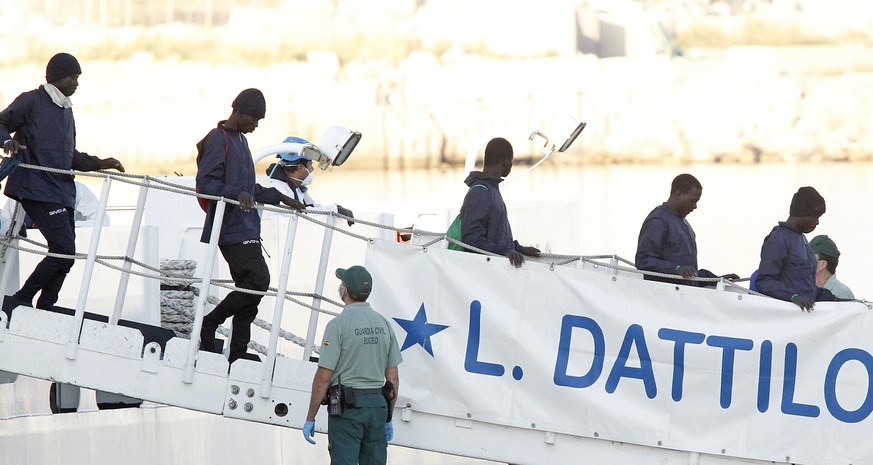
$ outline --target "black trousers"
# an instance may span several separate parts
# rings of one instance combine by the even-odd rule
[[[74,212],[72,207],[66,207],[60,204],[42,202],[23,199],[19,202],[47,241],[49,252],[68,255],[75,255],[75,233]],[[30,306],[36,293],[40,291],[40,296],[37,302],[37,308],[44,309],[51,309],[57,301],[60,290],[68,273],[76,260],[63,258],[45,257],[35,268],[22,287],[13,297],[20,303]]]
[[[204,317],[200,337],[202,350],[217,352],[215,331],[228,317],[233,317],[233,327],[228,359],[231,363],[245,355],[251,336],[251,325],[257,314],[262,296],[237,291],[233,291],[208,314]],[[253,240],[238,244],[218,246],[229,267],[231,276],[236,287],[260,291],[267,291],[270,280],[269,270],[262,254],[260,242]]]

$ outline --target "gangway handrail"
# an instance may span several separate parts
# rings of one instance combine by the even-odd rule
[[[76,358],[85,310],[95,261],[104,218],[105,211],[111,187],[112,179],[106,176],[99,201],[98,206],[94,229],[92,234],[81,285],[75,311],[75,315],[72,327],[70,329],[66,355],[67,359],[72,360]]]
[[[128,241],[125,257],[133,257],[135,253],[144,213],[149,186],[149,180],[145,179],[142,184],[140,190]],[[124,300],[126,295],[132,264],[130,260],[125,260],[123,266],[114,308],[110,321],[111,324],[117,324],[123,309]]]
[[[133,184],[141,185],[141,182],[133,182],[132,179],[149,179],[162,185],[153,188],[204,199],[218,201],[220,197],[195,192],[192,188],[173,183],[151,176],[101,171],[89,172],[80,172],[72,170],[62,170],[26,164],[18,165],[27,169],[34,169],[65,174],[71,174],[96,177],[109,177]],[[445,236],[445,232],[435,232],[411,228],[398,228],[394,226],[372,222],[358,218],[354,218],[355,223],[376,228],[388,229],[397,232],[409,232],[421,236],[426,235],[436,237],[433,241],[425,247],[443,240],[459,245],[469,250],[486,255],[495,256],[499,255],[486,251]],[[310,215],[322,215],[349,220],[351,218],[335,212],[327,211],[307,211],[305,215],[300,215],[304,220],[323,227],[332,229],[348,236],[365,241],[371,241],[371,238],[342,229],[314,218]],[[608,264],[591,262],[594,257],[600,258],[612,257],[612,255],[572,255],[542,254],[543,258],[560,258],[552,263],[553,266],[561,266],[580,260],[601,266],[611,266]],[[677,275],[668,274],[637,269],[618,265],[615,269],[643,275],[672,279],[681,278]],[[289,208],[266,205],[255,205],[254,208],[286,214],[296,214]],[[692,281],[717,284],[723,278],[710,278],[694,277],[687,280]],[[737,282],[743,282],[746,278],[732,282],[728,281],[727,285],[755,295],[755,292],[736,285]],[[231,199],[223,199],[227,203],[238,205],[238,201]],[[631,265],[633,263],[619,257],[620,261]]]
[[[6,286],[10,279],[10,275],[12,268],[9,264],[10,259],[8,252],[8,248],[17,248],[13,242],[18,242],[19,235],[16,233],[23,223],[25,212],[16,201],[11,223],[8,231],[4,232],[2,243],[2,257],[0,257],[0,263],[3,267],[2,277],[0,277],[0,299],[6,295]],[[17,260],[17,256],[13,259]]]
[[[272,378],[277,352],[278,336],[282,318],[284,303],[282,299],[277,298],[274,305],[273,322],[270,333],[269,343],[267,349],[267,357],[263,365],[260,392],[261,398],[269,398],[272,384]],[[288,279],[290,270],[291,261],[295,243],[298,215],[292,215],[287,229],[279,278],[277,286],[277,295],[284,294],[287,290]]]
[[[306,342],[304,347],[303,360],[309,360],[313,349],[315,334],[319,317],[319,312],[315,308],[320,308],[321,298],[318,296],[323,294],[325,278],[327,271],[328,261],[330,254],[332,239],[332,234],[335,229],[336,217],[329,215],[327,222],[329,226],[324,229],[321,253],[318,268],[316,274],[316,283],[312,302],[309,322],[307,332]]]
[[[190,342],[185,368],[183,382],[189,384],[193,382],[195,360],[200,344],[200,332],[202,327],[208,287],[214,268],[215,257],[217,250],[218,240],[226,207],[226,203],[223,199],[216,204],[211,233],[203,271],[203,276],[201,282],[201,293],[195,301],[195,318],[192,327]]]

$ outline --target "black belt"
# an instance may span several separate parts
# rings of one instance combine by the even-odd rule
[[[381,395],[382,393],[382,388],[363,389],[353,388],[354,393],[357,395],[377,395],[375,394]]]

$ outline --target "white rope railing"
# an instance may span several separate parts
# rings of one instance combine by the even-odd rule
[[[442,241],[458,245],[470,251],[489,256],[501,256],[448,237],[444,232],[436,232],[412,228],[402,228],[351,217],[330,211],[311,211],[299,212],[288,207],[256,204],[254,208],[286,215],[294,215],[303,220],[365,242],[373,242],[375,238],[356,233],[315,218],[320,215],[336,217],[347,221],[352,220],[356,224],[403,234],[410,234],[421,237],[429,236],[434,238],[423,244],[414,245],[424,250]],[[720,283],[748,294],[763,295],[737,284],[750,279],[731,280],[724,278],[710,278],[694,277],[686,279],[680,275],[640,270],[634,267],[634,263],[617,255],[567,255],[543,253],[538,258],[550,264],[552,269],[579,261],[601,267],[657,278],[715,284]],[[20,163],[19,167],[63,174],[103,178],[107,177],[130,184],[141,186],[147,179],[150,188],[213,201],[222,201],[239,206],[239,201],[196,192],[191,188],[151,176],[103,171],[83,172],[72,170],[62,170]],[[130,273],[147,278],[168,280],[178,285],[188,286],[199,280],[184,276],[171,276],[170,270],[162,271],[126,256],[98,256],[97,263],[120,271],[124,270],[107,262],[113,260],[126,261],[158,274],[152,274],[131,270]],[[13,247],[25,252],[61,258],[80,260],[85,258],[85,254],[64,255],[35,250],[12,244],[13,239],[20,239],[47,249],[46,246],[26,238],[17,238],[13,233],[0,238],[0,248]],[[284,298],[303,307],[334,316],[338,313],[314,307],[292,297],[314,297],[342,308],[341,303],[316,294],[287,292]],[[225,281],[213,279],[210,284],[229,290],[264,296],[276,296],[276,288],[264,292],[241,288],[229,284]],[[269,323],[259,322],[260,327],[270,327]],[[872,308],[866,300],[856,300]],[[289,340],[296,338],[293,334],[287,333]],[[607,259],[618,263],[600,261]]]

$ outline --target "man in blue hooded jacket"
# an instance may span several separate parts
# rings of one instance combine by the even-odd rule
[[[675,177],[671,184],[670,196],[667,201],[653,209],[644,221],[639,234],[637,250],[635,256],[636,269],[648,271],[683,276],[682,280],[645,274],[643,279],[670,283],[697,286],[705,282],[691,280],[695,277],[708,278],[719,277],[707,269],[698,269],[696,236],[686,217],[697,208],[697,204],[702,196],[702,185],[693,175],[684,173]],[[739,279],[736,274],[731,273],[722,276],[729,279]]]
[[[539,256],[541,252],[536,247],[522,246],[513,238],[505,204],[499,190],[499,183],[511,172],[513,160],[513,150],[511,144],[504,138],[494,138],[486,144],[483,171],[472,171],[464,181],[470,188],[466,195],[460,211],[462,220],[461,231],[461,242],[492,253],[506,256],[512,265],[518,268],[524,261],[524,256]]]
[[[804,311],[812,311],[816,301],[835,300],[832,292],[816,287],[816,271],[817,259],[804,234],[812,232],[819,225],[819,219],[826,211],[825,199],[812,187],[807,186],[799,189],[792,198],[788,219],[774,227],[762,244],[760,263],[754,277],[754,288],[764,294],[781,300],[793,302]]]
[[[281,202],[301,211],[306,206],[272,188],[264,188],[256,183],[254,162],[244,134],[254,131],[265,114],[265,98],[259,90],[251,88],[241,92],[233,102],[231,115],[227,120],[219,122],[197,145],[198,150],[196,183],[198,192],[237,200],[239,205],[227,204],[217,245],[227,263],[236,287],[263,292],[268,289],[270,280],[269,270],[261,252],[260,233],[260,218],[254,206],[255,202],[277,205]],[[262,296],[233,290],[208,314],[204,317],[200,335],[201,349],[217,353],[215,331],[228,317],[233,317],[233,328],[228,359],[230,363],[245,355],[251,335],[250,325],[255,319]],[[210,201],[200,242],[209,243],[217,202]]]
[[[0,113],[0,140],[5,154],[14,156],[22,163],[63,170],[92,171],[106,169],[124,170],[123,164],[113,158],[101,159],[76,150],[76,131],[70,98],[77,90],[81,67],[76,58],[68,53],[57,53],[49,61],[46,68],[46,84],[18,96],[12,104]],[[9,174],[5,194],[19,202],[46,240],[49,254],[75,255],[74,209],[77,190],[72,175],[18,167]],[[32,306],[32,300],[38,292],[37,308],[51,309],[57,301],[59,292],[67,275],[74,263],[74,259],[47,256],[39,263],[20,289],[11,298],[19,305]]]

